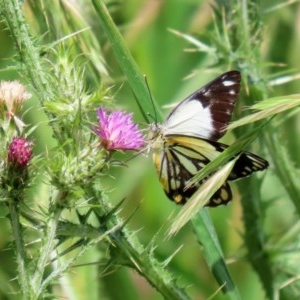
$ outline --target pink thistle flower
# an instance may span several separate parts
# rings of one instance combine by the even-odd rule
[[[8,149],[8,161],[12,164],[18,167],[22,168],[26,166],[33,155],[31,147],[32,146],[32,142],[25,139],[26,138],[20,137],[14,137]]]
[[[101,144],[105,149],[110,150],[137,150],[141,148],[145,143],[144,137],[138,128],[137,124],[132,121],[132,113],[128,114],[123,111],[116,111],[109,113],[105,109],[99,108],[97,112],[99,122],[98,123],[98,127],[94,129],[96,133],[101,139]]]

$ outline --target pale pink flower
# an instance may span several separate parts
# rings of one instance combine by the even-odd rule
[[[6,110],[6,114],[10,117],[15,115],[15,114],[19,112],[24,102],[28,100],[31,96],[31,94],[27,92],[25,86],[20,83],[21,82],[15,81],[1,81],[0,84],[0,111],[2,111]]]
[[[145,143],[144,137],[138,128],[138,125],[132,121],[132,113],[129,114],[123,111],[114,111],[110,113],[106,109],[98,108],[97,113],[99,122],[98,123],[98,127],[94,129],[96,133],[101,139],[101,144],[105,149],[110,150],[137,150],[141,148]]]

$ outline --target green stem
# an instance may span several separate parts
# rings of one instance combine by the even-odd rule
[[[34,273],[31,281],[31,285],[36,297],[40,295],[42,291],[41,286],[42,288],[42,282],[45,270],[50,260],[52,252],[55,246],[55,242],[56,232],[62,210],[62,208],[57,206],[55,211],[50,215],[48,224],[47,229],[44,240],[46,241],[42,247],[40,252],[40,256],[37,263],[35,273]],[[60,193],[58,196],[59,200],[64,195]]]
[[[0,4],[1,12],[4,18],[12,36],[21,59],[21,63],[25,65],[24,71],[26,72],[31,82],[39,94],[41,101],[49,98],[52,93],[43,66],[42,66],[38,49],[34,44],[31,39],[29,31],[23,15],[22,10],[23,1],[15,0],[0,0]]]
[[[135,269],[141,276],[145,277],[150,284],[158,291],[160,292],[164,299],[177,300],[186,300],[190,299],[183,289],[178,286],[175,281],[171,274],[167,271],[166,267],[163,263],[159,263],[153,256],[152,249],[139,251],[138,249],[141,249],[141,246],[137,239],[130,234],[123,228],[123,229],[113,234],[110,234],[110,237],[114,245],[118,250],[120,254],[126,258],[126,262],[123,264]]]
[[[29,299],[29,293],[30,295],[29,286],[29,274],[27,273],[28,269],[26,266],[26,254],[23,240],[22,235],[22,227],[19,220],[19,212],[18,201],[15,199],[10,199],[9,202],[10,219],[14,238],[16,247],[16,257],[18,268],[18,279],[21,287],[22,299]]]
[[[239,31],[246,35],[244,36],[243,37],[242,42],[245,41],[245,43],[243,43],[245,48],[244,49],[245,52],[247,53],[252,50],[251,49],[250,43],[248,41],[250,40],[249,33],[250,35],[249,26],[248,5],[247,0],[243,0],[240,2],[241,8],[241,13],[240,18],[242,31]]]
[[[140,243],[134,234],[125,228],[123,222],[115,215],[111,215],[109,219],[101,222],[102,223],[100,228],[96,228],[86,224],[71,224],[67,222],[60,222],[57,234],[60,236],[64,236],[70,238],[74,237],[79,238],[85,243],[87,239],[94,240],[99,240],[99,236],[103,239],[104,236],[110,240],[111,247],[110,252],[111,258],[110,262],[112,266],[117,265],[122,265],[136,270],[141,276],[145,277],[152,286],[163,295],[164,299],[177,300],[175,299],[185,300],[190,299],[183,289],[178,286],[172,275],[168,271],[166,267],[167,263],[157,261],[154,256],[153,249],[149,247],[145,249]],[[93,210],[97,216],[103,215],[107,215],[108,211],[105,204],[101,201],[101,210],[94,208]]]
[[[23,1],[17,0],[0,0],[0,13],[8,28],[12,37],[19,56],[19,63],[23,78],[26,78],[32,85],[35,89],[39,100],[42,104],[48,101],[55,99],[55,92],[57,88],[52,83],[53,81],[51,77],[52,75],[46,72],[47,68],[45,68],[45,60],[41,58],[40,53],[41,48],[40,48],[35,40],[31,37],[30,32],[25,19],[22,13],[22,7]],[[51,121],[50,124],[54,132],[54,137],[61,140],[61,132]],[[46,109],[45,112],[48,117],[50,121],[53,117]]]
[[[246,181],[240,183],[241,187],[244,192],[241,203],[243,210],[243,218],[245,229],[245,244],[247,245],[248,253],[248,258],[253,267],[258,274],[262,283],[268,299],[273,299],[274,295],[273,293],[274,277],[269,253],[266,250],[266,243],[267,241],[265,232],[263,230],[263,211],[262,204],[260,200],[260,190],[256,187],[260,186],[259,179],[253,177],[247,179],[247,183]]]
[[[124,222],[113,212],[109,208],[103,194],[99,194],[95,186],[93,191],[87,194],[88,199],[98,199],[100,201],[94,200],[95,207],[97,206],[100,208],[94,208],[95,214],[101,219],[103,224],[100,229],[104,232],[109,232],[111,246],[111,256],[114,263],[126,266],[134,269],[150,283],[165,299],[176,300],[187,300],[191,298],[185,293],[184,289],[178,286],[174,277],[167,269],[167,265],[168,259],[162,263],[156,260],[154,256],[154,250],[149,246],[145,249],[140,243],[135,234],[127,230],[124,226]],[[107,216],[104,218],[100,216]]]
[[[259,14],[254,12],[259,11],[258,3],[254,1],[235,0],[230,2],[232,4],[227,6],[226,15],[226,20],[228,20],[228,25],[231,44],[231,48],[233,52],[231,57],[235,58],[234,64],[243,71],[243,78],[250,90],[250,94],[244,98],[244,103],[251,105],[259,99],[264,99],[268,93],[263,74],[263,65],[259,47],[260,37],[260,23]],[[243,190],[241,201],[243,212],[243,218],[245,230],[244,238],[248,251],[248,257],[250,262],[260,278],[268,298],[273,298],[274,279],[272,266],[266,245],[267,238],[263,228],[263,221],[264,211],[261,203],[260,186],[259,179],[252,177],[239,183]],[[262,132],[260,139],[261,146],[267,146]],[[224,1],[218,0],[219,10],[223,10]],[[241,128],[237,135],[244,135],[246,130]],[[230,27],[230,24],[238,24],[234,27]],[[220,24],[224,25],[222,20],[218,20]],[[282,161],[277,157],[277,161]]]
[[[272,159],[273,166],[275,167],[277,175],[282,184],[294,205],[297,213],[300,217],[300,206],[299,195],[300,191],[298,179],[291,170],[295,169],[294,168],[294,163],[282,148],[282,140],[277,133],[277,129],[272,126],[264,136],[267,145]]]

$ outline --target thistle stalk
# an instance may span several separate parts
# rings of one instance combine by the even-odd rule
[[[4,19],[9,29],[14,41],[14,43],[17,48],[21,61],[24,66],[23,70],[30,79],[30,81],[33,85],[39,95],[42,102],[43,102],[47,99],[51,98],[52,92],[45,72],[40,59],[40,54],[37,47],[35,47],[30,36],[29,30],[24,17],[22,13],[23,1],[15,0],[0,0],[0,12]]]
[[[57,208],[53,213],[53,214],[49,216],[49,221],[47,224],[47,228],[44,239],[45,241],[44,245],[41,248],[40,255],[36,265],[36,269],[32,277],[31,282],[32,289],[35,296],[37,299],[43,291],[41,289],[42,286],[44,273],[47,266],[51,257],[51,254],[55,246],[56,231],[62,210],[61,208]]]
[[[10,219],[14,239],[16,247],[16,259],[18,267],[18,280],[20,284],[20,290],[22,295],[22,299],[27,300],[25,299],[29,299],[30,292],[30,287],[29,280],[30,276],[29,271],[26,264],[26,253],[23,238],[22,226],[19,219],[20,214],[19,211],[19,199],[10,198],[8,202],[9,205]]]

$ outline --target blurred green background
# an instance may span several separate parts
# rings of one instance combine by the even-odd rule
[[[210,45],[214,26],[214,17],[210,1],[182,0],[127,0],[118,2],[108,1],[107,5],[141,71],[145,74],[152,94],[161,106],[178,101],[200,87],[218,74],[210,71],[209,67],[215,63],[214,56],[203,52],[196,51],[195,47],[169,30],[171,29],[192,35]],[[170,218],[175,216],[180,209],[165,196],[154,169],[150,157],[140,156],[129,161],[128,168],[116,168],[111,170],[111,175],[115,176],[115,180],[103,179],[112,202],[116,203],[126,196],[126,200],[121,215],[127,217],[138,205],[139,208],[128,224],[129,228],[135,230],[142,243],[146,245],[155,237],[157,248],[155,254],[162,261],[180,248],[169,265],[170,269],[186,289],[193,299],[206,299],[215,293],[218,287],[203,258],[191,226],[187,225],[174,237],[166,239],[165,234]],[[290,69],[299,74],[300,22],[300,6],[298,0],[285,6],[286,1],[270,1],[264,0],[259,3],[261,18],[263,25],[263,43],[260,48],[265,62],[265,69],[270,81],[274,75]],[[93,12],[93,7],[89,1],[79,1],[73,4],[62,1],[61,7],[67,9],[60,15],[53,14],[51,22],[56,23],[56,28],[48,28],[45,16],[35,5],[34,0],[25,4],[24,11],[33,34],[38,36],[45,42],[52,42],[67,34],[63,31],[59,32],[60,25],[68,23],[68,14],[80,12],[101,45],[106,67],[111,79],[102,77],[102,81],[114,87],[117,106],[134,112],[134,120],[145,123],[135,103],[134,97],[118,67],[116,60]],[[238,184],[232,184],[235,199],[229,206],[210,209],[223,251],[228,261],[230,271],[243,299],[264,299],[264,293],[258,277],[245,258],[246,250],[243,241],[243,224]],[[77,294],[73,299],[97,299],[101,293],[91,292],[100,282],[107,299],[161,299],[160,295],[140,276],[133,271],[123,268],[99,278],[95,271],[95,266],[86,266],[76,269],[69,275],[67,284],[75,286]],[[284,232],[294,229],[298,231],[298,219],[284,189],[272,171],[272,164],[267,172],[262,191],[264,203],[272,203],[265,212],[263,229],[271,235],[273,240],[282,236]],[[14,299],[8,284],[13,269],[14,258],[9,246],[11,239],[5,208],[1,207],[0,229],[0,283],[1,299]],[[296,166],[300,167],[299,144],[299,116],[295,115],[282,124],[278,129],[282,134],[282,138]],[[15,51],[8,33],[0,22],[0,52],[1,80],[16,79],[20,78],[19,74],[7,67],[13,66],[12,59]],[[45,144],[51,144],[51,130],[43,123],[35,134],[36,152],[43,151]],[[271,89],[270,96],[277,96],[299,92],[299,79]],[[26,115],[26,122],[31,123],[41,122],[46,119],[39,110],[31,110]],[[80,260],[85,263],[98,261],[96,251],[92,251]],[[93,90],[98,82],[87,73],[86,84]],[[235,140],[232,132],[222,140],[229,143]],[[37,104],[39,99],[34,99],[27,105]],[[220,292],[214,299],[224,299]],[[166,116],[170,108],[163,108],[163,112]],[[82,29],[69,27],[70,32]],[[85,49],[88,57],[90,49]],[[44,6],[51,5],[44,1]],[[263,156],[267,153],[256,153]],[[87,298],[87,290],[91,293]]]

